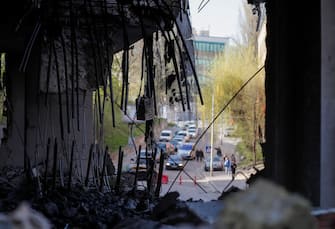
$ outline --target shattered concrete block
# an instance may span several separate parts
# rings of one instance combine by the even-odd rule
[[[299,195],[289,193],[283,188],[269,181],[262,179],[258,179],[247,191],[235,193],[226,198],[224,208],[214,224],[214,228],[245,229],[245,228],[252,229],[294,229],[298,228],[311,229],[316,229],[316,219],[312,216],[310,203]]]
[[[49,221],[45,216],[33,209],[25,202],[24,202],[19,205],[17,209],[7,215],[3,214],[0,214],[0,228],[3,229],[51,229],[52,227]]]

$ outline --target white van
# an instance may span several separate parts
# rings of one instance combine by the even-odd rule
[[[170,130],[162,130],[160,134],[159,141],[169,141],[171,140],[173,136],[173,132]]]

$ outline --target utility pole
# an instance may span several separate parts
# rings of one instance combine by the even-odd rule
[[[211,128],[211,147],[210,164],[210,176],[213,176],[213,152],[214,144],[213,146],[214,138],[214,122],[213,122]],[[212,116],[211,120],[213,121],[214,119],[214,92],[212,95]]]
[[[258,99],[256,94],[254,101],[253,108],[253,127],[254,131],[253,148],[253,163],[255,167],[256,163],[256,151],[257,135],[257,121],[256,108],[256,104],[258,103],[257,101]]]

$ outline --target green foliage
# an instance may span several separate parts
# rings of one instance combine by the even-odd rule
[[[242,141],[238,143],[236,147],[236,153],[237,151],[240,158],[240,166],[250,165],[253,164],[254,160],[254,158],[253,149],[244,141]],[[262,161],[263,159],[261,147],[258,143],[256,146],[256,162]]]
[[[119,107],[119,103],[121,96],[121,78],[120,59],[119,55],[115,55],[113,64],[112,69],[113,76],[112,78],[114,101],[115,127],[113,127],[112,116],[112,112],[110,100],[110,97],[108,97],[108,100],[105,105],[104,116],[104,141],[106,145],[108,145],[112,152],[118,150],[119,146],[124,146],[128,144],[128,140],[130,135],[130,129],[127,123],[122,122],[123,114]],[[133,131],[133,135],[134,137],[138,136],[143,135],[143,132],[134,126]],[[138,126],[144,131],[146,125],[142,124]],[[100,91],[101,95],[103,93],[101,89]]]
[[[214,113],[217,114],[228,102],[248,79],[258,70],[259,66],[256,50],[256,33],[249,28],[256,28],[254,21],[247,8],[245,8],[246,20],[244,21],[242,42],[226,48],[223,55],[217,57],[209,73],[211,85],[207,85],[202,89],[205,100],[205,105],[199,109],[202,115],[203,120],[211,120],[211,116],[212,104],[211,100],[213,94],[215,100]],[[256,160],[261,160],[261,150],[258,142],[263,140],[260,136],[259,129],[264,129],[264,112],[265,104],[264,81],[264,72],[261,72],[258,76],[251,81],[235,98],[230,105],[222,114],[225,126],[234,125],[237,129],[234,135],[242,139],[238,145],[237,150],[239,154],[245,157],[245,162],[249,163],[254,160],[254,150],[256,154]],[[214,128],[220,125],[222,119],[220,117],[218,123],[215,123]],[[220,132],[216,129],[216,133]]]
[[[109,104],[105,107],[104,126],[104,131],[105,137],[104,141],[106,145],[108,145],[112,152],[118,150],[119,146],[124,146],[128,144],[128,140],[130,135],[130,129],[127,123],[122,122],[123,113],[116,105],[115,114],[115,126],[114,128],[112,122],[112,118],[111,105]],[[137,129],[134,125],[133,131],[133,135],[134,137],[138,136],[143,135],[143,132],[138,128],[141,128],[144,132],[145,128],[145,125],[143,124],[139,124]]]

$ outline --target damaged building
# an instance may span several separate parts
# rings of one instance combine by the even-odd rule
[[[43,172],[43,179],[33,186],[41,192],[59,187],[71,188],[78,179],[85,187],[94,177],[99,188],[106,185],[104,178],[106,163],[105,156],[108,148],[104,145],[101,130],[103,126],[104,107],[108,106],[117,109],[110,101],[114,101],[111,68],[113,54],[122,50],[122,96],[118,102],[123,112],[127,113],[128,96],[129,48],[135,42],[143,38],[143,73],[145,89],[138,101],[138,118],[146,121],[145,138],[149,149],[153,143],[153,119],[157,106],[155,99],[155,83],[160,80],[175,81],[175,88],[168,88],[179,93],[167,93],[167,97],[179,95],[171,100],[179,102],[183,110],[188,110],[191,93],[187,82],[189,76],[193,77],[195,92],[202,102],[201,92],[193,62],[192,48],[185,38],[191,30],[188,24],[188,0],[137,0],[124,1],[104,0],[98,1],[84,0],[21,0],[14,3],[2,2],[0,9],[0,52],[5,59],[5,70],[2,74],[1,89],[5,96],[3,107],[5,112],[7,124],[3,131],[0,152],[0,166],[6,175],[1,181],[6,189],[1,194],[5,197],[11,188],[7,167],[31,179],[36,175],[36,169]],[[267,54],[265,67],[266,111],[265,142],[262,146],[265,160],[265,168],[262,175],[291,191],[299,193],[306,198],[317,208],[329,208],[335,205],[334,137],[335,129],[333,120],[335,91],[334,70],[335,3],[331,0],[316,1],[312,4],[294,3],[287,0],[281,1],[248,0],[259,14],[260,4],[265,4],[267,19]],[[138,216],[143,216],[146,204],[144,196],[134,208],[131,201],[123,202],[110,195],[108,201],[97,194],[93,197],[73,190],[75,194],[65,200],[58,195],[52,197],[78,204],[86,201],[93,205],[97,202],[116,203],[118,207],[125,205],[134,210],[139,210]],[[164,54],[172,69],[173,74],[157,63],[152,51],[158,36],[164,40]],[[87,214],[113,215],[105,224],[110,225],[120,222],[127,213],[116,213],[111,210],[99,214],[85,205],[80,207],[83,219]],[[38,208],[51,215],[60,214],[58,208],[51,204]],[[77,212],[71,208],[67,208],[67,220]],[[12,210],[15,206],[2,202],[3,209]],[[64,226],[64,221],[58,222],[57,217],[52,221]],[[90,166],[95,166],[96,176]],[[93,112],[95,103],[97,113]]]

